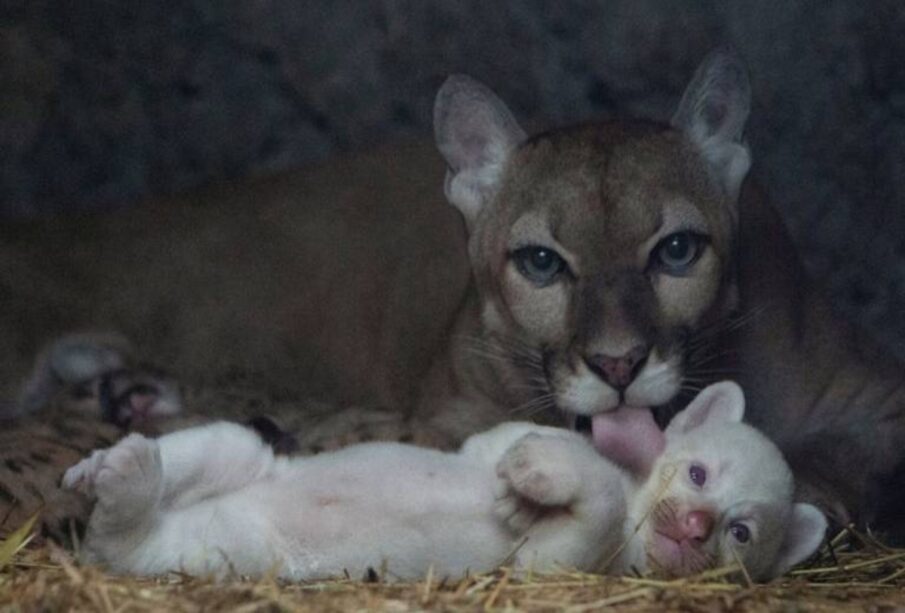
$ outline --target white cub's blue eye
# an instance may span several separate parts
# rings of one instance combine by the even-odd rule
[[[555,250],[540,246],[530,246],[516,250],[511,256],[515,263],[517,268],[522,275],[538,287],[545,287],[556,281],[560,275],[568,269],[566,262]]]
[[[729,528],[730,532],[736,541],[743,544],[749,542],[750,538],[751,538],[750,529],[742,523],[738,522],[731,523]]]

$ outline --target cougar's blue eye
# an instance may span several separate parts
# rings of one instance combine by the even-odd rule
[[[540,288],[554,283],[562,273],[567,270],[567,264],[555,250],[549,248],[537,246],[531,246],[518,249],[512,255],[518,270],[524,277]]]
[[[692,482],[699,487],[703,487],[706,481],[707,476],[705,468],[697,464],[692,464],[689,468],[689,477]]]
[[[730,525],[729,530],[735,540],[740,543],[748,543],[751,537],[749,528],[740,522],[734,522]]]
[[[689,231],[683,231],[669,235],[660,241],[654,249],[652,255],[652,263],[665,272],[672,274],[683,274],[699,258],[707,239],[699,234]]]

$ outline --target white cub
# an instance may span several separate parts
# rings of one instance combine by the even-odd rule
[[[64,476],[64,487],[79,489],[97,497],[83,548],[84,559],[121,573],[148,575],[176,570],[196,574],[277,574],[295,580],[363,575],[369,568],[385,570],[388,578],[419,578],[432,567],[439,577],[484,571],[504,563],[544,570],[559,566],[619,573],[634,569],[675,576],[741,560],[751,575],[762,580],[781,573],[813,552],[822,540],[826,523],[814,506],[792,503],[792,476],[774,444],[742,422],[743,399],[736,385],[723,382],[707,389],[666,429],[664,451],[634,475],[598,454],[587,440],[574,432],[522,423],[507,423],[469,438],[457,454],[394,443],[369,443],[311,457],[279,458],[249,429],[224,422],[185,430],[153,440],[134,434],[76,464]]]
[[[686,409],[677,414],[665,431],[665,449],[653,462],[646,479],[628,494],[629,528],[638,532],[628,543],[621,560],[622,569],[635,568],[662,576],[684,576],[737,561],[743,564],[749,575],[758,580],[765,580],[782,574],[815,552],[825,536],[827,524],[824,514],[811,504],[793,502],[793,476],[780,451],[767,437],[743,422],[744,398],[741,390],[735,383],[723,382],[704,389]]]

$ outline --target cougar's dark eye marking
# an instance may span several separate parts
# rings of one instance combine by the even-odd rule
[[[655,247],[652,253],[651,264],[668,274],[681,275],[690,268],[700,256],[707,241],[705,236],[689,231],[681,231],[669,235],[662,239]]]
[[[707,476],[705,468],[697,464],[692,464],[689,468],[689,477],[692,482],[697,486],[701,487],[705,484]]]
[[[538,287],[546,287],[556,281],[560,275],[568,269],[566,262],[555,250],[546,247],[536,246],[522,247],[511,254],[520,273]]]
[[[740,522],[734,522],[730,524],[729,530],[735,540],[740,543],[745,543],[749,542],[751,536],[749,528]]]

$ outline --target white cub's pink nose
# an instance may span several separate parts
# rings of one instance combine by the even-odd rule
[[[706,541],[712,530],[714,522],[713,516],[710,512],[702,510],[689,511],[685,517],[684,526],[684,530],[686,538],[701,541]]]

